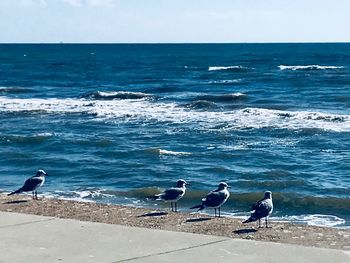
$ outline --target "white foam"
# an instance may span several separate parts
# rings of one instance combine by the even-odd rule
[[[230,94],[234,97],[245,97],[246,95],[246,94],[239,92],[235,93]]]
[[[210,81],[209,84],[229,84],[238,83],[242,82],[242,79],[230,79],[226,80],[222,80]]]
[[[162,155],[189,155],[192,153],[186,152],[179,152],[167,150],[159,149],[159,154]]]
[[[348,228],[349,227],[343,225],[346,223],[346,220],[333,215],[313,214],[308,214],[304,215],[290,216],[275,217],[273,216],[268,218],[273,222],[284,222],[302,224],[313,226],[334,227]],[[239,212],[240,211],[235,211],[230,213],[230,212],[226,213],[226,215],[232,217],[237,218],[243,220],[247,219],[249,217],[249,213]]]
[[[102,97],[109,98],[109,97],[122,96],[135,95],[133,96],[141,98],[145,97],[149,97],[152,96],[152,95],[140,92],[136,92],[122,91],[113,91],[109,92],[105,91],[98,91],[97,94]]]
[[[63,191],[57,190],[53,192],[47,192],[43,194],[47,197],[56,198],[58,198],[64,200],[70,200],[82,202],[94,202],[94,200],[99,199],[114,197],[115,196],[105,193],[104,194],[105,189],[98,189],[92,190],[86,189],[88,190],[84,190],[78,191],[80,190],[74,191]]]
[[[211,66],[207,69],[210,71],[215,71],[235,69],[244,69],[244,67],[240,66]]]
[[[104,120],[109,119],[121,122],[151,122],[180,123],[196,125],[198,129],[206,130],[211,129],[233,130],[246,129],[275,128],[273,129],[289,129],[296,130],[310,128],[338,132],[350,132],[350,115],[346,115],[304,111],[285,111],[256,108],[250,108],[228,111],[198,111],[181,106],[175,103],[162,103],[145,100],[98,100],[76,99],[24,99],[0,97],[0,112],[15,113],[46,114],[70,114],[74,113],[86,114],[94,116],[96,120]]]
[[[319,226],[334,227],[343,225],[346,221],[343,219],[333,215],[312,214],[307,214],[309,215],[289,216],[277,218],[271,218],[271,220],[282,222],[302,223],[305,224],[313,226]]]
[[[282,65],[278,66],[280,69],[281,70],[290,70],[294,71],[299,70],[322,70],[337,69],[341,69],[345,67],[341,66],[330,66],[312,65],[299,65],[293,66]]]
[[[50,137],[54,136],[54,133],[46,132],[42,133],[39,133],[34,135],[34,136],[39,137]]]

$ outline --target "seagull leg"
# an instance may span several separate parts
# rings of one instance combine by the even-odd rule
[[[221,217],[221,208],[219,206],[218,210],[219,212],[219,217]]]
[[[37,193],[37,191],[35,191],[35,199],[38,200]]]
[[[259,228],[261,228],[261,220],[260,218],[258,222]]]
[[[175,212],[177,212],[177,202],[173,203],[175,204]]]
[[[215,218],[216,216],[216,208],[214,208],[215,214]]]
[[[35,192],[33,190],[32,195],[32,199],[35,200]]]

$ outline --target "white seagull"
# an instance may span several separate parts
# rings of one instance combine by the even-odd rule
[[[23,192],[27,192],[31,191],[33,196],[33,201],[34,199],[38,200],[37,193],[37,189],[43,185],[45,181],[45,176],[49,176],[48,175],[44,170],[38,170],[36,174],[32,177],[26,180],[23,186],[17,190],[8,194],[8,196],[15,194],[18,194]]]
[[[214,208],[215,210],[215,218],[216,216],[216,210],[218,207],[219,213],[219,218],[220,216],[220,207],[226,202],[230,195],[228,188],[231,188],[228,184],[224,182],[220,182],[217,189],[208,193],[206,197],[202,199],[202,204],[189,208],[192,209],[199,208],[197,212],[207,207],[210,208]]]
[[[253,221],[259,220],[259,229],[261,226],[261,218],[265,217],[265,219],[266,229],[268,226],[267,221],[267,217],[271,214],[273,210],[272,193],[271,191],[266,191],[264,194],[264,198],[260,200],[252,206],[252,212],[249,218],[242,223],[244,223],[255,222]]]
[[[174,212],[177,212],[177,201],[183,197],[186,191],[186,186],[187,186],[191,185],[185,181],[186,180],[181,179],[177,181],[176,187],[169,188],[162,192],[153,196],[149,197],[150,199],[157,200],[162,200],[166,202],[170,202],[171,206],[171,210]]]

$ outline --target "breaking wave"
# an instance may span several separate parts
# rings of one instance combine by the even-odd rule
[[[192,153],[188,152],[174,151],[162,149],[156,148],[151,148],[147,149],[148,152],[158,155],[169,155],[178,156],[185,155],[189,155]]]
[[[187,107],[193,109],[202,109],[204,110],[215,109],[219,107],[213,102],[205,100],[197,100],[193,102],[185,105]]]
[[[244,99],[247,97],[246,94],[242,93],[229,93],[229,94],[211,95],[204,95],[198,96],[195,100],[205,101],[218,102],[231,102],[239,100]]]
[[[241,83],[242,81],[242,79],[229,79],[225,80],[220,80],[210,81],[209,84],[228,84]]]
[[[248,69],[248,68],[241,66],[210,66],[208,69],[208,71],[220,71],[224,70],[235,71],[239,71]]]
[[[301,65],[291,66],[283,65],[279,65],[280,70],[290,70],[294,71],[299,70],[329,70],[340,69],[345,68],[342,66],[330,66],[312,65]]]
[[[99,100],[77,99],[15,99],[4,97],[0,97],[0,113],[13,114],[87,114],[92,116],[97,119],[117,119],[121,121],[162,122],[189,124],[194,124],[204,129],[212,129],[219,126],[223,129],[231,129],[235,130],[246,129],[257,129],[266,128],[298,130],[303,129],[318,129],[337,132],[350,132],[350,115],[346,115],[304,111],[287,111],[257,108],[249,108],[226,111],[198,111],[192,108],[185,107],[175,103],[162,103],[146,100]],[[211,100],[223,100],[223,98],[213,96]]]
[[[110,100],[119,99],[123,100],[128,99],[130,100],[145,99],[153,98],[153,95],[140,92],[116,91],[118,92],[106,92],[98,91],[88,95],[87,98],[91,99],[100,100]]]

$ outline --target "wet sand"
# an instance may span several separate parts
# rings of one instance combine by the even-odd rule
[[[296,224],[275,222],[269,222],[270,228],[257,228],[257,223],[242,224],[240,219],[230,218],[226,217],[216,218],[203,214],[179,212],[177,213],[166,210],[155,210],[143,208],[72,201],[49,198],[41,198],[37,201],[33,201],[30,196],[23,195],[9,196],[0,193],[0,211],[14,212],[47,216],[75,219],[85,221],[97,222],[155,229],[213,235],[244,239],[268,241],[318,247],[350,250],[350,229],[344,229],[325,227],[308,226]]]

